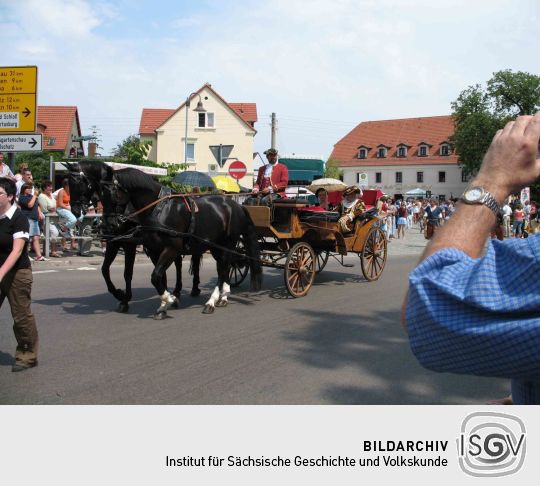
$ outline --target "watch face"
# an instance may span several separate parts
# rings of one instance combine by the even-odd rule
[[[477,187],[473,187],[465,192],[464,197],[469,201],[478,201],[482,198],[483,194],[483,190],[481,188]]]

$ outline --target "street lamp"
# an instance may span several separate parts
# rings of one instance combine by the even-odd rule
[[[185,133],[184,156],[184,162],[187,166],[187,155],[188,133],[188,113],[190,106],[190,101],[191,97],[196,96],[200,97],[196,107],[192,110],[196,112],[203,113],[207,111],[203,108],[202,99],[199,93],[191,93],[186,100],[186,106],[185,129]]]

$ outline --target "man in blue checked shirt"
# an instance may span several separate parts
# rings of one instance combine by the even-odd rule
[[[540,175],[540,111],[533,116],[521,116],[497,132],[485,156],[478,174],[465,191],[454,215],[435,235],[426,248],[419,264],[409,275],[409,290],[403,306],[403,324],[407,329],[413,353],[424,367],[437,371],[510,378],[512,382],[512,397],[515,404],[540,404],[540,275],[540,233],[528,238],[503,241],[491,240],[485,254],[484,249],[491,230],[496,222],[497,212],[507,197],[535,181]]]

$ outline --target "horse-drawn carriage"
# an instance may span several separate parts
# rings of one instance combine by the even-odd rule
[[[357,254],[360,259],[362,274],[367,281],[377,280],[382,274],[387,258],[387,241],[381,227],[374,204],[381,195],[380,191],[365,191],[363,196],[366,207],[370,208],[354,221],[353,231],[344,234],[340,231],[335,213],[329,212],[311,211],[307,202],[299,202],[293,199],[281,199],[269,206],[246,206],[255,226],[261,248],[261,262],[263,266],[283,269],[285,284],[290,295],[294,297],[301,297],[307,294],[314,281],[315,275],[321,272],[331,257],[347,268],[354,265],[345,262],[344,257],[351,252]],[[241,284],[248,272],[248,262],[245,258],[239,257],[233,260],[230,276],[230,280],[233,287]],[[242,253],[242,241],[237,248],[238,253]]]
[[[199,295],[199,268],[204,253],[209,251],[215,260],[218,278],[216,286],[202,312],[211,313],[217,307],[226,306],[230,290],[229,281],[233,286],[240,285],[249,271],[252,290],[260,289],[263,265],[283,269],[287,288],[292,296],[299,297],[307,294],[316,274],[322,270],[331,256],[347,267],[343,259],[351,251],[360,257],[362,271],[366,279],[375,280],[382,274],[387,256],[387,243],[375,210],[365,212],[355,221],[353,231],[343,234],[333,218],[338,213],[326,214],[309,211],[308,203],[282,199],[271,206],[241,206],[229,197],[221,195],[198,196],[173,193],[137,169],[123,169],[115,171],[102,162],[81,162],[76,166],[69,165],[69,173],[72,209],[77,216],[94,195],[101,201],[104,209],[102,220],[103,236],[110,235],[102,270],[109,291],[119,302],[119,311],[127,312],[131,295],[131,281],[137,245],[142,243],[154,266],[151,281],[159,296],[161,304],[154,315],[156,319],[163,319],[169,306],[178,306],[182,287],[181,272],[183,255],[190,255],[193,278],[192,296]],[[125,291],[115,287],[110,278],[109,268],[121,245],[125,253]],[[166,270],[174,262],[176,269],[176,284],[171,294],[167,289]]]

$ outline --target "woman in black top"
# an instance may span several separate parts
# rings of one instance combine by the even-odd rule
[[[0,306],[7,296],[14,322],[13,327],[17,344],[15,362],[11,371],[21,371],[37,366],[38,335],[35,319],[31,311],[31,298],[32,276],[31,264],[27,252],[27,244],[29,237],[29,223],[27,218],[15,204],[16,186],[14,182],[6,178],[0,178]]]
[[[35,255],[34,261],[46,261],[47,259],[41,255],[40,240],[41,231],[39,223],[43,217],[37,201],[38,195],[38,191],[34,190],[34,184],[30,182],[22,185],[18,201],[21,211],[29,220],[29,236]]]

